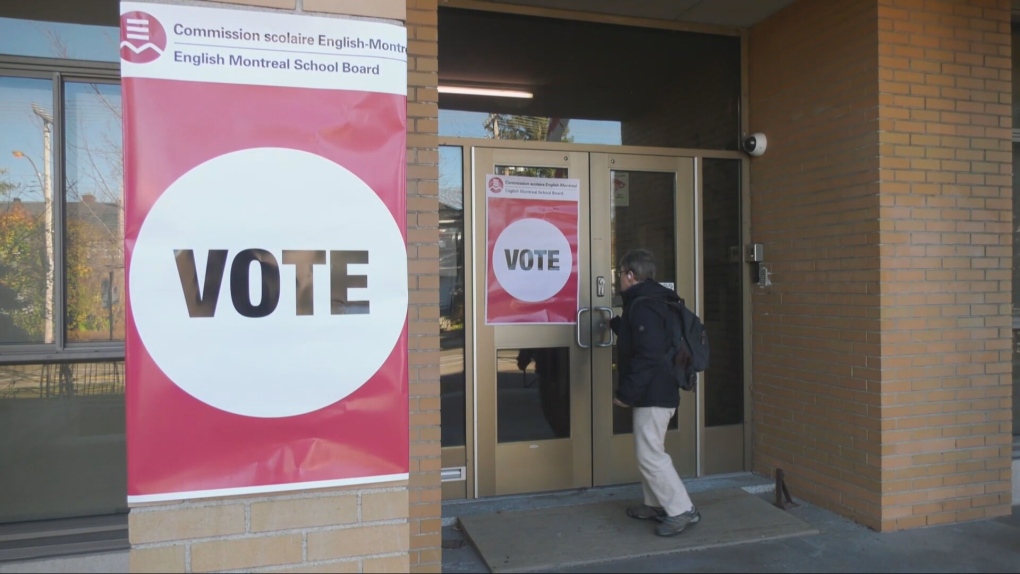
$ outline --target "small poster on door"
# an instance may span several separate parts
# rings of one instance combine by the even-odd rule
[[[487,249],[486,256],[486,324],[574,324],[578,303],[578,232],[580,185],[579,179],[562,179],[488,174],[486,178]]]
[[[613,207],[628,207],[630,194],[629,183],[629,172],[621,171],[612,171],[613,193]]]

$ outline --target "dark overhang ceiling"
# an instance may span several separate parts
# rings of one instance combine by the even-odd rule
[[[740,62],[739,37],[600,23],[442,7],[439,14],[439,85],[515,89],[534,93],[534,99],[470,96],[441,93],[439,102],[442,109],[547,117],[623,121],[644,114],[665,96],[678,90],[694,90],[707,94],[739,94]]]
[[[731,44],[740,40],[735,36],[674,32],[659,28],[645,28],[589,21],[613,21],[590,17],[588,22],[571,21],[571,12],[662,21],[705,26],[704,30],[733,34],[764,20],[797,0],[475,0],[471,2],[440,0],[439,33],[439,85],[475,86],[526,90],[535,93],[533,101],[444,94],[440,95],[440,108],[556,117],[566,108],[573,118],[620,120],[642,112],[667,87],[700,90],[705,86],[684,84],[683,78],[706,77],[705,67],[720,66],[739,71],[739,53],[735,59]],[[540,14],[556,18],[530,16],[528,8],[548,10]],[[592,35],[602,35],[604,41],[591,41]]]
[[[797,0],[484,0],[489,3],[498,4],[506,4],[631,17],[742,28],[752,26],[791,4]]]

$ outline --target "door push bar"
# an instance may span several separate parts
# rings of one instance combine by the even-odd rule
[[[599,322],[598,327],[603,333],[608,330],[609,334],[608,342],[604,342],[594,345],[600,348],[611,347],[615,344],[615,335],[610,326],[610,321],[613,316],[613,309],[610,307],[595,307],[594,310],[604,315],[604,318]]]
[[[601,348],[612,347],[615,343],[615,336],[610,327],[609,322],[613,315],[613,310],[609,307],[596,307],[592,308],[586,307],[582,307],[577,311],[576,320],[576,328],[575,332],[577,345],[581,348],[588,349],[594,347]],[[603,319],[598,324],[600,331],[604,332],[608,329],[609,333],[609,339],[594,345],[590,344],[584,344],[582,341],[582,315],[593,310],[603,315]]]
[[[576,327],[575,331],[576,335],[576,341],[579,347],[583,349],[588,349],[593,346],[590,344],[586,345],[582,343],[581,336],[581,325],[582,323],[581,318],[584,313],[592,311],[590,307],[582,307],[577,311],[576,322]]]

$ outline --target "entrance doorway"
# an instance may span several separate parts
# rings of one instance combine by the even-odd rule
[[[471,229],[474,245],[473,349],[475,390],[474,429],[476,496],[501,495],[627,483],[639,480],[633,449],[632,410],[616,407],[611,403],[618,380],[615,340],[608,326],[609,318],[622,312],[616,263],[631,248],[648,248],[656,255],[657,280],[675,289],[699,313],[703,305],[698,277],[698,205],[695,199],[694,158],[686,157],[474,147],[471,154],[472,209]],[[487,320],[485,287],[490,267],[488,260],[486,182],[489,175],[564,180],[577,189],[576,304],[568,321],[505,323]],[[682,477],[698,474],[698,394],[685,393],[667,436],[667,449]]]

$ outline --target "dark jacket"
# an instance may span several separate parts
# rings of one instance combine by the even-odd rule
[[[632,286],[623,293],[623,309],[622,316],[611,321],[611,325],[618,338],[619,386],[615,396],[622,402],[632,407],[654,407],[677,408],[680,400],[679,389],[665,358],[669,345],[669,335],[664,315],[657,301],[679,301],[679,295],[651,279]],[[653,300],[643,299],[635,303],[637,297],[649,297]]]

